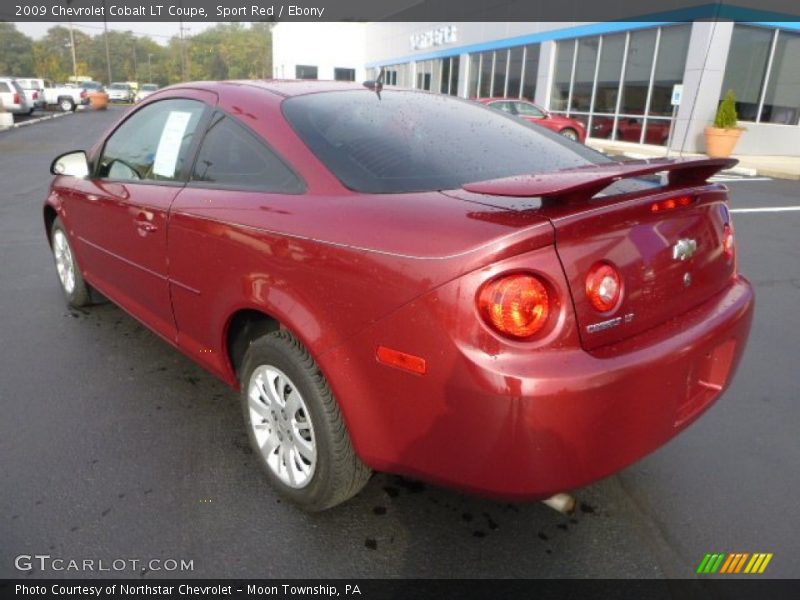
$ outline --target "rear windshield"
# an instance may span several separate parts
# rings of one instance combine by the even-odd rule
[[[475,103],[448,96],[396,90],[383,90],[380,99],[368,89],[303,95],[288,99],[283,104],[284,115],[307,145],[346,187],[357,191],[372,193],[392,193],[454,189],[471,182],[523,174],[532,174],[611,161],[607,157],[544,128]]]

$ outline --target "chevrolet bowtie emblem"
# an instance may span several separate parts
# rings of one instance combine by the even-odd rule
[[[680,239],[672,248],[673,252],[672,253],[673,259],[683,261],[692,257],[697,249],[697,242],[693,239],[685,238],[687,239]]]

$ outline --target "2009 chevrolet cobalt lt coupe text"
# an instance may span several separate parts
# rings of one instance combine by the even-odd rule
[[[746,344],[755,300],[750,284],[737,272],[734,236],[725,187],[707,179],[733,161],[713,159],[617,163],[559,135],[463,99],[346,83],[248,82],[184,84],[155,92],[118,122],[91,151],[64,154],[53,162],[54,181],[43,214],[63,291],[72,306],[89,304],[96,289],[231,386],[239,388],[249,437],[268,477],[279,491],[310,511],[333,506],[358,493],[373,469],[409,475],[499,498],[541,499],[609,475],[664,444],[712,404],[730,382]]]

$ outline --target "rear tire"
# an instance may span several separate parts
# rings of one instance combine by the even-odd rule
[[[91,290],[84,280],[82,273],[68,238],[66,231],[60,219],[56,218],[53,223],[51,230],[51,246],[61,287],[68,305],[74,307],[83,307],[92,304]]]
[[[76,106],[74,101],[70,98],[63,98],[59,100],[59,105],[63,113],[64,112],[71,112],[75,110]]]
[[[240,371],[242,409],[252,449],[271,483],[281,495],[308,511],[320,511],[344,502],[358,493],[371,477],[371,471],[356,455],[338,405],[325,378],[306,348],[289,331],[279,330],[265,335],[252,342],[245,355]]]

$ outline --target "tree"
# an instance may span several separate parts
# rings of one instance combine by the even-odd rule
[[[115,81],[151,81],[162,86],[184,81],[183,64],[185,55],[189,80],[207,80],[269,78],[272,72],[271,31],[269,23],[254,23],[249,26],[239,23],[217,25],[182,41],[175,35],[164,47],[146,36],[138,37],[132,33],[113,30],[93,36],[78,30],[73,31],[78,75],[108,83],[105,38],[107,34],[112,76]],[[42,77],[58,81],[66,81],[73,73],[69,28],[62,26],[51,27],[43,38],[34,42],[10,24],[0,22],[0,73]]]
[[[70,34],[69,28],[62,26],[55,26],[50,28],[44,38],[33,43],[33,66],[37,76],[60,81],[66,81],[73,73]],[[86,72],[81,72],[80,68],[88,68],[86,59],[91,53],[94,38],[78,30],[73,30],[73,36],[75,47],[76,61],[79,67],[77,75],[89,76]]]
[[[17,30],[14,24],[6,22],[0,22],[0,48],[4,49],[0,53],[0,73],[7,75],[20,77],[30,76],[34,73],[33,50],[33,43],[31,39],[21,32]]]

